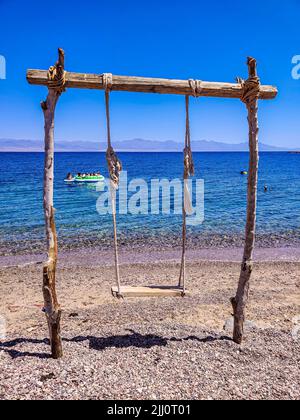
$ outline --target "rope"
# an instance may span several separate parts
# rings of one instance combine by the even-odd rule
[[[107,160],[110,177],[115,189],[117,189],[119,184],[120,173],[122,170],[122,164],[114,150],[112,146],[111,139],[110,113],[110,92],[112,88],[113,82],[112,74],[103,74],[103,84],[105,89],[106,107],[107,131],[107,138],[108,146],[106,154],[106,160]]]
[[[107,131],[107,140],[108,146],[106,154],[106,158],[111,181],[110,189],[111,193],[112,211],[113,219],[114,241],[115,270],[116,282],[118,290],[117,297],[122,298],[121,290],[120,269],[119,265],[118,242],[117,228],[116,205],[116,191],[119,185],[120,172],[122,171],[122,163],[118,158],[112,146],[111,140],[110,111],[110,91],[111,91],[113,82],[111,74],[103,74],[103,82],[105,90],[106,111]]]
[[[115,265],[116,282],[118,290],[117,297],[122,299],[119,261],[118,250],[117,224],[116,213],[116,190],[118,190],[120,173],[122,169],[122,165],[115,152],[112,146],[111,140],[110,117],[110,94],[113,84],[113,79],[112,74],[107,73],[103,75],[103,85],[105,90],[106,108],[107,132],[107,138],[108,146],[106,155],[111,181],[111,195],[113,219],[114,237]],[[182,243],[182,256],[179,283],[179,287],[182,287],[182,296],[185,296],[186,292],[186,254],[187,232],[187,225],[186,221],[187,215],[186,206],[189,193],[187,183],[189,177],[194,175],[195,172],[191,146],[190,124],[189,101],[189,95],[186,95],[186,128],[184,154],[184,191],[183,214]],[[201,95],[201,82],[197,80],[197,81],[191,79],[189,82],[195,98]]]
[[[58,94],[62,94],[66,89],[65,90],[66,78],[66,72],[63,68],[58,62],[55,66],[51,66],[48,71],[48,88],[51,89],[55,90]]]
[[[104,88],[106,92],[112,90],[113,82],[113,75],[110,73],[105,73],[101,76],[103,77],[103,82]]]
[[[242,91],[241,101],[247,105],[247,107],[253,105],[253,103],[259,99],[260,93],[260,80],[258,76],[251,76],[246,80],[240,79],[239,77],[237,81],[242,85],[243,93]]]
[[[189,84],[192,91],[193,96],[197,98],[201,95],[202,91],[202,86],[201,88],[202,81],[199,80],[189,79]]]
[[[114,239],[114,246],[115,266],[115,270],[116,282],[118,290],[117,296],[118,298],[122,298],[121,290],[120,269],[119,264],[118,243],[117,229],[116,208],[116,199],[115,195],[116,191],[111,184],[111,193],[112,209],[113,219]]]
[[[183,209],[183,217],[182,242],[182,254],[181,265],[179,281],[179,287],[182,287],[182,296],[184,297],[186,293],[186,242],[187,233],[186,222],[186,212],[184,208]]]
[[[189,178],[189,176],[193,176],[195,171],[194,169],[194,165],[191,147],[190,123],[189,102],[189,97],[187,94],[185,102],[186,106],[186,131],[185,138],[184,159],[184,178],[185,180]]]
[[[190,124],[189,101],[189,97],[187,94],[185,104],[186,102],[186,133],[185,137],[184,160],[184,190],[183,213],[183,217],[182,240],[182,256],[180,273],[179,282],[179,287],[182,287],[183,290],[182,295],[184,296],[186,292],[186,284],[185,286],[186,278],[186,254],[187,232],[187,225],[186,221],[187,215],[187,201],[191,202],[187,182],[190,176],[194,176],[195,172],[191,146]]]

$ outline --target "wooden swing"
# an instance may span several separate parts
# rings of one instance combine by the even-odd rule
[[[186,144],[184,157],[185,167],[185,181],[193,174],[192,155],[190,145],[189,121],[188,109],[190,95],[205,97],[240,99],[246,106],[248,114],[250,158],[248,180],[247,217],[244,253],[242,263],[238,287],[235,297],[231,299],[234,317],[234,327],[233,338],[236,343],[241,344],[243,339],[244,331],[245,311],[248,299],[251,275],[253,270],[253,255],[255,240],[258,168],[259,155],[258,146],[258,101],[276,98],[278,91],[276,87],[261,84],[257,72],[257,64],[254,58],[249,57],[247,62],[249,76],[247,80],[238,79],[236,83],[179,80],[110,75],[112,74],[91,74],[66,72],[64,64],[64,51],[60,48],[58,62],[48,70],[27,70],[27,81],[33,85],[46,86],[48,90],[47,98],[42,104],[45,122],[45,156],[44,179],[44,207],[48,257],[43,269],[43,280],[44,310],[48,323],[52,357],[57,358],[62,357],[61,320],[62,313],[56,291],[56,270],[58,255],[58,247],[55,223],[55,213],[53,195],[54,163],[54,118],[56,106],[61,95],[67,88],[106,90],[108,117],[109,113],[109,94],[111,90],[120,91],[182,95],[186,95],[187,113],[187,127]],[[181,270],[179,284],[171,287],[137,287],[121,286],[119,273],[117,240],[115,242],[115,247],[117,287],[112,288],[113,295],[118,297],[133,296],[182,296],[186,295],[185,284],[186,215],[184,205],[183,222],[183,246]],[[107,157],[112,182],[117,188],[121,165],[111,145],[110,136],[109,118],[108,119],[108,143]],[[116,220],[114,220],[114,235],[117,239]],[[185,189],[185,200],[189,195]],[[116,218],[115,210],[112,217]]]
[[[106,155],[107,163],[111,181],[110,184],[113,222],[114,240],[115,268],[116,286],[111,288],[112,295],[117,298],[134,297],[184,297],[188,293],[186,289],[186,253],[187,231],[186,227],[187,211],[191,214],[192,202],[187,182],[190,176],[194,176],[195,173],[191,145],[189,107],[189,95],[185,95],[186,113],[186,126],[184,156],[184,173],[183,177],[184,181],[183,216],[182,235],[182,254],[179,281],[177,286],[123,286],[121,282],[118,245],[116,209],[116,194],[119,184],[120,173],[122,170],[122,164],[112,146],[111,138],[110,119],[110,95],[113,85],[112,74],[107,73],[103,75],[103,81],[105,92],[107,131],[107,141],[108,145]],[[189,80],[191,88],[195,97],[199,96],[199,81]]]

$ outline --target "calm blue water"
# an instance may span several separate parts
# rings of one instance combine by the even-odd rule
[[[43,240],[44,234],[42,200],[43,176],[43,153],[0,153],[0,163],[1,167],[0,188],[1,205],[0,212],[0,243],[7,248],[19,244],[30,248],[30,243]],[[248,155],[244,153],[194,153],[197,177],[205,179],[205,221],[203,225],[190,229],[190,233],[205,236],[223,235],[230,236],[244,234],[247,178],[240,175],[240,170],[248,168]],[[88,243],[111,235],[111,216],[99,216],[96,210],[96,201],[99,195],[94,186],[69,186],[64,183],[66,172],[93,171],[100,170],[107,176],[105,157],[104,153],[57,153],[55,164],[55,201],[57,225],[61,241],[77,238]],[[274,235],[278,238],[289,238],[294,241],[299,239],[300,177],[299,163],[300,155],[284,153],[262,153],[260,163],[259,200],[258,209],[258,235]],[[142,177],[149,181],[151,177],[172,179],[182,176],[182,155],[178,153],[121,153],[120,157],[130,178]],[[120,234],[127,233],[134,237],[145,236],[154,237],[164,233],[179,233],[181,218],[177,216],[128,216],[119,216]],[[270,187],[269,193],[265,193],[263,188],[266,183]]]

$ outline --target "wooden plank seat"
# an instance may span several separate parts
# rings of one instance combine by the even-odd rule
[[[183,291],[183,287],[173,286],[121,286],[121,296],[125,298],[126,297],[184,297]],[[111,290],[113,296],[118,298],[118,287],[114,286]],[[189,294],[185,290],[185,295]]]

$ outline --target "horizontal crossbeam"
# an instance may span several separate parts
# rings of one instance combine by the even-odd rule
[[[193,91],[188,80],[181,80],[137,77],[121,76],[113,75],[112,80],[112,91],[119,91],[138,92],[147,93],[168,94],[187,95],[192,95]],[[199,96],[208,97],[235,98],[241,98],[243,90],[241,83],[226,83],[201,81]],[[99,90],[105,90],[105,85],[103,79],[103,75],[97,74],[88,74],[67,72],[66,77],[66,88],[90,89]],[[27,79],[30,84],[35,85],[48,86],[48,71],[42,70],[27,70]],[[260,92],[260,99],[274,99],[277,95],[278,91],[276,87],[264,85],[261,85]]]

